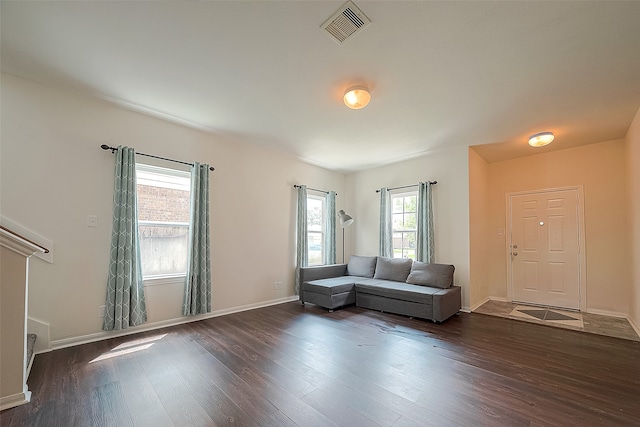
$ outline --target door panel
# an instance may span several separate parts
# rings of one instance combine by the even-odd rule
[[[511,252],[511,273],[512,299],[516,301],[575,309],[580,308],[579,252],[578,217],[577,213],[578,199],[578,191],[573,190],[554,190],[529,194],[510,196]]]
[[[537,262],[527,261],[523,261],[523,270],[524,276],[523,285],[526,290],[533,291],[539,291],[539,266]]]

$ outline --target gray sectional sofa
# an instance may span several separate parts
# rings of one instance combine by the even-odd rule
[[[453,285],[454,265],[430,264],[404,259],[377,257],[352,256],[347,264],[338,264],[322,266],[304,267],[300,269],[300,300],[302,304],[309,302],[331,310],[354,303],[358,306],[371,309],[441,322],[455,314],[461,309],[461,288]]]

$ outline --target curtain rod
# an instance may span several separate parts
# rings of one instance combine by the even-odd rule
[[[325,190],[315,189],[310,187],[306,187],[310,190],[320,192],[327,194],[330,192]],[[292,187],[296,188],[300,188],[301,186],[299,185],[295,185]],[[336,194],[337,196],[337,193]]]
[[[414,187],[418,186],[418,184],[414,184],[412,185],[400,186],[398,187],[388,188],[389,191],[399,189]],[[437,181],[427,181],[428,183],[433,185],[437,184]],[[380,189],[379,189],[375,191],[377,192],[375,193],[380,193]]]
[[[177,160],[148,154],[135,152],[138,155],[154,158],[172,162],[188,165],[193,166],[193,163],[190,163]],[[111,150],[112,154],[118,149],[116,147],[112,147],[105,144],[102,144],[100,147],[104,150]],[[210,165],[209,169],[214,172],[215,168],[211,166]]]

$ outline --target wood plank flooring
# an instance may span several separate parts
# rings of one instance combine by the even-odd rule
[[[294,302],[36,355],[29,381],[33,402],[0,413],[1,427],[18,426],[341,426],[640,426],[640,343],[521,322],[474,313],[455,316],[442,325],[351,307],[330,313],[315,306]]]

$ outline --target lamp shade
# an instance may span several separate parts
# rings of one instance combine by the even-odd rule
[[[367,88],[363,86],[353,86],[346,90],[343,99],[346,106],[351,109],[361,109],[367,106],[370,101],[371,96]]]
[[[530,137],[528,142],[530,146],[535,147],[542,147],[547,145],[551,143],[554,139],[554,134],[551,132],[542,132],[533,135]]]
[[[341,227],[344,228],[350,225],[354,222],[353,218],[347,214],[346,214],[344,210],[339,210],[338,215]]]

